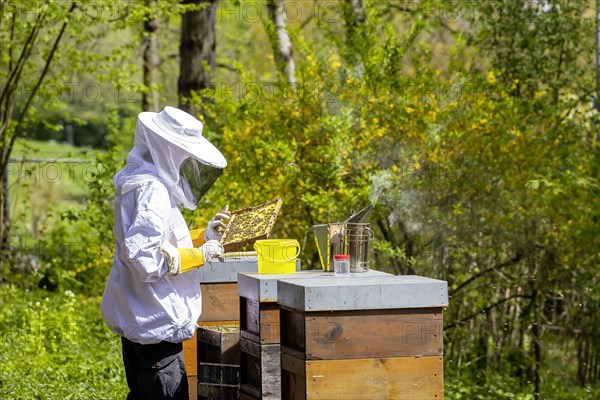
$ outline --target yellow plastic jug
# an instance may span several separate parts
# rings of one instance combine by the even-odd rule
[[[257,240],[254,244],[254,248],[257,253],[258,265],[258,273],[263,274],[279,274],[292,273],[296,272],[296,259],[300,253],[300,246],[297,240],[293,239],[268,239],[264,240]]]

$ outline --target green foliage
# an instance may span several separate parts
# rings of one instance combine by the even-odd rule
[[[91,168],[90,163],[85,162],[96,151],[52,142],[40,142],[23,140],[16,143],[14,156],[20,158],[40,158],[53,160],[67,158],[76,158],[84,162],[66,163],[53,161],[40,163],[30,162],[10,163],[8,170],[10,201],[11,234],[8,243],[8,252],[2,261],[1,280],[29,286],[36,285],[45,275],[40,263],[40,259],[61,259],[68,253],[69,247],[74,247],[72,243],[66,247],[62,245],[66,240],[74,241],[67,226],[60,227],[65,235],[60,241],[52,241],[46,236],[50,230],[60,224],[60,214],[70,207],[79,206],[87,191],[85,178]]]
[[[74,207],[62,214],[60,223],[53,226],[46,238],[41,242],[59,243],[71,246],[74,250],[57,258],[45,259],[46,277],[52,287],[76,288],[90,294],[101,294],[113,260],[114,240],[112,235],[114,190],[112,180],[115,173],[124,166],[125,156],[122,149],[130,147],[133,143],[133,133],[128,138],[120,133],[124,131],[133,132],[133,119],[121,120],[117,110],[113,110],[108,116],[109,126],[108,142],[112,145],[107,152],[98,153],[87,180],[88,193],[86,208]]]
[[[204,133],[225,155],[230,165],[196,211],[187,214],[200,227],[227,202],[232,210],[282,196],[284,205],[273,235],[300,239],[304,268],[319,268],[311,228],[313,224],[339,221],[371,201],[376,203],[372,221],[377,238],[373,243],[373,266],[382,270],[447,279],[451,298],[445,317],[446,396],[452,399],[544,399],[597,398],[600,354],[598,311],[600,307],[598,237],[599,152],[596,142],[597,113],[588,102],[592,97],[594,32],[587,3],[563,0],[526,3],[503,0],[469,3],[470,20],[446,21],[436,8],[440,2],[424,1],[404,12],[398,2],[367,2],[367,24],[356,23],[350,2],[340,2],[336,22],[318,14],[287,26],[293,43],[297,85],[291,88],[277,75],[272,56],[263,54],[273,27],[237,20],[219,8],[219,64],[228,67],[213,72],[215,89],[196,94],[195,101],[205,125]],[[37,238],[47,248],[76,242],[75,250],[46,253],[31,278],[47,288],[100,293],[112,258],[112,176],[122,165],[131,143],[136,105],[118,101],[114,104],[44,102],[33,106],[30,126],[44,118],[43,130],[60,130],[62,120],[104,125],[102,141],[110,151],[98,155],[87,185],[86,207],[74,207],[46,225]],[[104,19],[93,25],[77,24],[56,62],[63,67],[50,77],[51,82],[68,82],[68,72],[81,79],[98,79],[132,98],[148,88],[134,85],[141,79],[134,52],[139,34],[130,28],[156,11],[172,24],[185,6],[159,1],[155,10],[136,2],[113,24]],[[168,46],[163,46],[161,99],[176,102],[170,74],[175,67]],[[127,45],[90,54],[99,29],[99,42],[106,45],[119,35]],[[176,40],[177,35],[166,29],[162,44]],[[244,1],[230,4],[233,9],[257,3]],[[45,44],[57,30],[48,28]],[[77,13],[75,21],[82,22],[83,14]]]
[[[419,11],[401,29],[383,22],[374,10],[369,11],[369,25],[353,26],[347,9],[342,26],[318,23],[328,46],[306,40],[302,32],[293,32],[298,84],[296,90],[281,84],[265,91],[263,77],[238,66],[243,86],[232,94],[221,87],[209,94],[214,100],[203,106],[210,136],[231,162],[221,182],[207,195],[206,206],[212,213],[225,198],[241,207],[282,195],[285,205],[274,234],[303,239],[303,258],[310,268],[317,265],[309,229],[312,224],[342,220],[349,208],[357,208],[370,200],[378,202],[373,221],[377,229],[374,257],[376,268],[442,278],[449,282],[451,305],[447,312],[448,328],[447,356],[465,374],[482,369],[480,398],[508,396],[514,381],[529,380],[534,390],[545,383],[544,351],[558,344],[548,339],[547,324],[567,328],[574,318],[587,326],[580,340],[597,344],[590,334],[596,323],[572,304],[595,305],[596,295],[585,289],[597,284],[598,236],[593,231],[599,214],[592,206],[598,191],[598,152],[594,145],[596,114],[589,105],[585,83],[594,80],[580,49],[590,48],[591,30],[581,17],[587,10],[582,3],[556,2],[550,11],[522,9],[521,3],[484,3],[475,10],[477,29],[455,33],[444,68],[434,67],[431,46],[420,38],[440,31],[438,23]],[[524,390],[521,399],[533,396],[532,390]],[[499,11],[496,20],[482,17]],[[497,375],[507,379],[497,384]],[[398,67],[408,61],[410,68]]]
[[[327,82],[308,66],[298,69],[303,78],[298,89],[294,92],[288,87],[273,87],[272,96],[262,92],[259,99],[247,101],[243,99],[234,100],[219,92],[214,94],[215,101],[205,109],[210,132],[219,132],[209,136],[228,157],[229,165],[223,176],[206,197],[207,210],[202,211],[208,215],[226,201],[236,208],[257,204],[276,197],[283,197],[284,203],[274,234],[299,238],[305,245],[304,255],[312,255],[310,251],[313,239],[308,233],[312,224],[344,219],[352,208],[358,209],[369,201],[363,175],[354,173],[358,166],[352,165],[351,149],[356,138],[349,137],[349,128],[352,124],[353,117],[350,112],[328,113]],[[246,74],[243,85],[251,87],[260,81],[256,77]]]
[[[13,232],[10,245],[14,258],[3,262],[2,279],[26,287],[42,287],[50,290],[65,289],[80,291],[90,294],[101,294],[111,265],[114,248],[112,233],[113,212],[112,203],[114,196],[112,177],[124,165],[125,154],[122,149],[131,147],[133,140],[133,126],[135,120],[123,118],[115,108],[107,117],[109,134],[107,140],[111,147],[107,152],[97,152],[93,160],[82,164],[52,164],[60,173],[59,178],[50,180],[44,175],[44,164],[29,167],[11,177],[11,181],[16,189],[12,191],[11,200],[16,205],[25,202],[13,216]],[[42,152],[47,156],[63,157],[70,146],[43,146]],[[132,132],[123,136],[122,131]],[[80,204],[83,198],[87,204]]]
[[[62,293],[49,293],[45,291],[28,291],[5,285],[0,285],[0,302],[3,306],[0,315],[0,331],[2,338],[0,346],[0,397],[8,399],[30,398],[43,399],[107,399],[126,398],[126,388],[120,352],[120,340],[105,327],[99,312],[99,297],[87,297],[76,295],[69,291]]]
[[[594,145],[596,114],[590,104],[585,82],[593,81],[593,73],[578,49],[591,47],[592,32],[582,16],[587,10],[582,3],[553,2],[554,10],[533,12],[512,1],[482,4],[479,31],[469,31],[471,48],[458,35],[447,70],[432,72],[426,53],[414,53],[417,84],[442,90],[405,98],[413,111],[409,120],[401,120],[402,112],[385,118],[398,126],[399,134],[386,127],[388,141],[374,141],[385,168],[372,176],[375,191],[382,194],[380,200],[390,211],[390,225],[378,224],[388,244],[380,254],[396,265],[396,270],[443,278],[449,282],[451,305],[446,314],[448,339],[445,355],[455,370],[486,371],[479,376],[487,391],[497,385],[498,374],[505,377],[509,388],[511,379],[528,380],[534,389],[540,384],[543,397],[551,373],[544,364],[548,349],[557,345],[545,328],[558,324],[562,344],[569,342],[572,317],[584,323],[585,329],[578,337],[578,343],[595,343],[577,358],[579,383],[597,379],[586,365],[595,357],[597,342],[589,336],[596,319],[587,319],[578,304],[594,308],[596,294],[588,289],[597,285],[598,236],[592,233],[599,214],[592,206],[598,193],[598,149]],[[487,71],[471,57],[471,50],[492,60]],[[460,91],[456,97],[442,88],[456,85]],[[501,14],[499,18],[489,20],[490,8]],[[464,390],[477,390],[469,380]],[[499,387],[498,398],[502,398],[507,390]],[[493,395],[484,391],[483,398]]]
[[[444,397],[450,400],[503,400],[507,399],[522,400],[534,400],[534,389],[531,381],[522,384],[519,380],[501,374],[497,374],[487,377],[475,371],[456,375],[454,366],[447,362],[444,380],[445,390]],[[582,388],[577,386],[572,382],[567,382],[552,376],[545,382],[539,398],[543,400],[595,399],[600,393],[600,387],[596,385],[588,385]]]

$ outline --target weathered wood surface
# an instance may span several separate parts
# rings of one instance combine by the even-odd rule
[[[234,400],[239,398],[239,387],[235,385],[211,384],[199,382],[198,385],[198,400]]]
[[[443,355],[443,321],[441,308],[382,310],[320,312],[304,312],[282,308],[281,313],[281,340],[288,353],[305,359],[336,359],[431,356]]]
[[[336,360],[302,360],[282,353],[282,396],[286,399],[391,399],[407,400],[443,399],[443,356],[418,357],[381,358]]]
[[[239,399],[242,400],[261,400],[259,396],[255,396],[246,392],[245,392],[242,390],[240,390],[240,395]]]
[[[294,400],[299,399],[307,399],[306,388],[306,376],[305,361],[282,352],[281,355],[281,381],[282,385],[281,389],[282,399]]]
[[[197,378],[199,378],[195,375],[191,376],[187,376],[188,385],[188,392],[189,396],[188,396],[190,400],[197,400],[198,398],[198,382]]]
[[[239,325],[226,325],[237,328],[234,330],[229,330],[225,331],[221,330],[222,326],[202,326],[197,329],[198,340],[198,361],[212,363],[235,364],[239,365],[240,360]]]
[[[279,307],[276,303],[266,302],[260,302],[242,297],[240,297],[240,322],[241,336],[247,339],[264,344],[278,344],[280,341],[280,328]]]
[[[239,300],[237,282],[228,282],[226,283],[205,283],[201,284],[202,299],[203,307],[200,322],[221,321],[239,321],[240,317]]]
[[[186,369],[187,376],[197,376],[197,337],[196,332],[192,338],[183,342],[183,349],[184,361]]]
[[[200,374],[198,377],[198,381],[202,383],[219,384],[234,385],[238,385],[239,381],[240,366],[235,364],[225,364],[209,363],[199,362],[199,370]]]
[[[239,375],[240,369],[239,365],[233,364],[227,364],[207,363],[199,362],[198,391],[198,395],[200,399],[221,399],[226,400],[237,399],[239,391]]]
[[[262,345],[243,338],[240,339],[241,349],[241,370],[240,374],[241,382],[241,391],[262,399],[269,400],[281,399],[280,345],[276,344]]]

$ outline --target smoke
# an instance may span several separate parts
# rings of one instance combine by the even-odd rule
[[[423,203],[422,195],[416,190],[403,187],[401,176],[388,170],[376,174],[371,177],[371,184],[370,199],[373,204],[379,204],[387,206],[391,211],[387,218],[390,226],[394,226],[401,221],[410,233],[414,233],[421,232],[424,227],[421,221],[421,206]]]

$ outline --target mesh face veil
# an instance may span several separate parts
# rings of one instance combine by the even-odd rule
[[[186,208],[193,210],[197,207],[198,202],[219,177],[227,164],[221,153],[207,140],[201,136],[202,124],[192,116],[180,110],[167,106],[161,113],[141,113],[136,126],[135,139],[135,146],[150,153],[153,163],[156,167],[160,178],[167,187],[173,202]]]
[[[223,169],[211,167],[198,161],[193,158],[187,158],[181,166],[181,178],[180,178],[186,199],[189,198],[193,198],[197,205],[199,201],[219,177],[222,173]],[[187,186],[187,191],[185,188]]]

